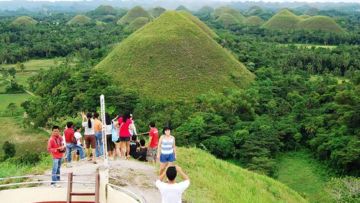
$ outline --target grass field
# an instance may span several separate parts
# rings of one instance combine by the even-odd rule
[[[307,44],[280,44],[280,46],[293,46],[291,45],[295,46],[299,48],[309,48],[307,49],[316,48],[332,49],[333,49],[337,47],[336,45],[323,45]]]
[[[46,152],[46,145],[49,135],[45,132],[41,130],[37,129],[27,128],[22,128],[22,117],[0,117],[0,121],[1,125],[0,130],[0,148],[6,140],[16,145],[16,156],[29,152]],[[0,157],[3,153],[2,149],[0,151]]]
[[[30,96],[30,95],[25,93],[23,94],[0,94],[0,111],[4,111],[10,103],[14,103],[20,108],[21,103],[27,100]]]
[[[46,70],[50,68],[51,67],[55,66],[60,63],[64,59],[62,58],[54,58],[52,59],[38,59],[30,60],[28,61],[23,63],[25,66],[25,70],[23,71],[17,69],[17,71],[15,79],[18,83],[26,87],[28,86],[27,79],[32,76],[38,73],[41,69]],[[5,86],[7,85],[2,85],[1,82],[8,82],[1,79],[0,80],[0,93],[5,91]],[[1,66],[5,68],[9,68],[13,67],[16,68],[16,64],[6,64]]]
[[[217,159],[207,152],[193,148],[182,148],[178,148],[177,162],[189,176],[191,179],[191,184],[189,188],[185,193],[185,198],[186,202],[208,203],[211,202],[225,202],[229,203],[234,202],[249,203],[260,202],[264,202],[268,203],[273,202],[280,203],[285,202],[289,203],[294,202],[295,203],[307,202],[296,192],[279,182],[266,176],[251,172],[235,165],[222,160]]]
[[[305,151],[300,151],[296,152],[290,152],[283,155],[278,159],[278,171],[277,180],[287,185],[302,195],[306,197],[309,202],[318,203],[328,203],[333,201],[329,196],[324,189],[325,184],[330,178],[326,169],[322,165],[312,158],[309,152]]]

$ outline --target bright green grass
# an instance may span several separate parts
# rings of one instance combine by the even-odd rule
[[[263,26],[264,28],[271,29],[281,30],[296,29],[297,27],[297,23],[301,21],[301,18],[297,16],[293,13],[290,11],[286,9],[283,9],[269,19]]]
[[[198,95],[210,91],[208,90],[222,91],[224,87],[245,87],[254,79],[254,75],[229,52],[219,45],[211,36],[210,32],[206,28],[204,23],[202,27],[191,18],[180,12],[168,11],[135,32],[113,49],[107,57],[96,66],[97,69],[104,70],[113,76],[114,81],[122,83],[125,86],[139,90],[141,96],[148,96],[154,99],[179,99],[177,98],[192,99]]]
[[[184,197],[186,202],[209,203],[213,203],[224,202],[228,203],[235,202],[247,203],[262,202],[266,203],[273,202],[279,203],[283,202],[292,203],[292,202],[297,203],[306,202],[300,195],[283,184],[268,177],[251,172],[235,165],[222,160],[217,159],[213,156],[206,152],[195,148],[177,148],[177,162],[189,176],[191,184],[189,188],[185,193]]]
[[[51,59],[35,59],[27,61],[23,63],[25,66],[25,72],[30,71],[37,71],[41,69],[43,69],[45,70],[60,63],[63,59],[64,58],[55,58]],[[6,68],[12,67],[16,67],[16,64],[7,64],[5,65],[1,65],[4,66]],[[16,70],[19,72],[20,72],[20,70]]]
[[[1,122],[0,131],[0,148],[5,141],[9,141],[15,144],[16,148],[16,155],[20,155],[29,152],[46,152],[47,142],[49,135],[45,132],[41,130],[29,128],[22,128],[22,117],[0,117],[0,124]],[[3,153],[2,148],[0,151],[0,157]]]
[[[329,196],[324,189],[325,183],[330,178],[327,173],[328,171],[322,165],[312,158],[309,152],[303,151],[299,151],[295,152],[290,152],[283,155],[278,159],[278,175],[277,180],[287,185],[299,193],[306,197],[309,201],[314,203],[318,202],[325,203],[332,202]]]
[[[323,45],[307,44],[280,44],[280,46],[289,46],[293,45],[300,48],[305,48],[309,49],[314,48],[320,48],[329,49],[333,49],[337,47],[336,45]]]
[[[20,108],[21,103],[27,100],[30,96],[30,95],[25,93],[23,94],[0,94],[0,111],[4,111],[10,103],[14,103]]]
[[[326,16],[315,16],[301,20],[298,25],[298,29],[311,30],[319,30],[323,31],[336,33],[340,33],[344,32],[342,28],[330,17]]]

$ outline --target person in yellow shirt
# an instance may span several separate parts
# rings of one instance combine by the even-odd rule
[[[94,112],[94,127],[96,142],[96,157],[102,156],[103,154],[103,146],[102,129],[102,123],[99,119],[99,113]]]

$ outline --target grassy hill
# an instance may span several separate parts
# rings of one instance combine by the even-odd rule
[[[155,17],[155,18],[160,16],[160,15],[166,11],[166,9],[161,7],[156,7],[154,8],[153,8],[149,11],[152,16]]]
[[[245,66],[236,60],[232,54],[219,45],[207,31],[206,25],[202,28],[187,13],[172,11],[168,11],[163,14],[152,22],[146,25],[131,35],[114,48],[112,52],[102,61],[95,68],[104,70],[112,75],[114,80],[121,83],[126,86],[138,89],[142,96],[149,96],[155,99],[195,98],[193,97],[211,90],[220,91],[225,87],[245,87],[253,80],[254,75],[247,70]]]
[[[102,5],[98,6],[95,10],[88,12],[92,15],[98,16],[101,15],[115,15],[117,14],[117,10],[113,7],[109,5]]]
[[[144,17],[150,19],[152,18],[150,14],[141,7],[139,6],[137,6],[131,9],[121,18],[119,20],[117,23],[118,24],[123,24],[121,25],[129,24],[133,21],[139,17]]]
[[[67,22],[67,25],[80,25],[78,26],[86,25],[91,23],[91,18],[88,17],[84,15],[76,15],[76,16],[71,19],[71,20]]]
[[[339,33],[343,32],[342,28],[331,18],[326,16],[312,16],[314,17],[307,18],[298,23],[298,29],[311,30],[319,30],[327,32]]]
[[[296,29],[297,27],[297,23],[301,21],[301,18],[293,13],[287,9],[283,9],[268,20],[263,26],[265,28],[270,29],[283,30]]]
[[[226,7],[219,7],[214,10],[214,17],[217,19],[223,15],[223,14],[227,14],[231,15],[240,23],[242,23],[245,19],[245,17],[238,11],[232,8]]]
[[[11,25],[16,26],[27,26],[36,25],[38,22],[32,18],[28,16],[21,16],[15,19],[15,20],[11,22]]]
[[[240,23],[233,15],[226,13],[224,13],[220,15],[216,20],[216,22],[222,25],[226,28],[228,28],[235,25],[239,25]]]
[[[308,15],[304,15],[298,16],[286,9],[283,9],[267,21],[263,26],[264,28],[278,30],[309,30],[329,32],[336,33],[341,33],[345,31],[330,17],[324,16],[314,16],[312,17]]]
[[[244,22],[245,25],[252,26],[261,26],[264,22],[264,20],[257,16],[249,16],[251,17],[247,17]]]
[[[179,6],[174,10],[179,11],[185,11],[191,13],[191,11],[189,9],[182,5]]]
[[[225,202],[229,203],[236,202],[247,203],[262,202],[271,203],[269,202],[284,203],[296,203],[307,202],[300,195],[283,184],[268,177],[254,173],[232,164],[218,159],[206,152],[195,148],[183,148],[179,147],[177,150],[177,162],[189,176],[191,179],[191,183],[189,188],[185,193],[185,198],[186,202],[208,203],[215,202]]]
[[[178,13],[184,16],[190,20],[198,26],[207,34],[211,37],[214,38],[218,38],[218,35],[204,23],[199,19],[188,12],[184,11],[181,11]]]
[[[129,24],[126,28],[128,31],[132,31],[131,32],[136,30],[142,27],[148,23],[149,22],[149,18],[143,17],[139,17],[137,18]]]

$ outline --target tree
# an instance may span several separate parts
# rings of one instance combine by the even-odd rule
[[[2,148],[3,150],[5,155],[4,156],[5,159],[7,159],[15,156],[16,153],[15,144],[12,143],[8,141],[7,141],[5,142],[4,143]]]
[[[15,78],[17,70],[16,72],[16,69],[13,67],[9,68],[8,71],[9,75],[13,77],[14,78]]]
[[[11,116],[13,116],[17,109],[17,105],[14,103],[9,103],[8,107],[7,105],[7,110],[11,112]]]

